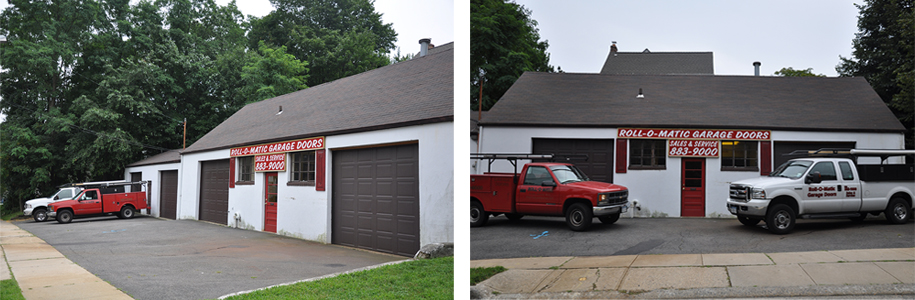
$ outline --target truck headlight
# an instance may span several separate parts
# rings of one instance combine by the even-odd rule
[[[764,189],[760,188],[752,188],[751,191],[751,198],[754,199],[766,199],[766,193]]]
[[[598,197],[598,205],[600,206],[607,205],[609,204],[608,199],[609,194],[599,194]]]
[[[48,207],[48,211],[53,212],[54,210],[53,206],[51,205],[46,206]]]

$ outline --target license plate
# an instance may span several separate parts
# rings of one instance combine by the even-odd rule
[[[737,214],[737,206],[729,206],[729,209],[730,213],[735,214]]]

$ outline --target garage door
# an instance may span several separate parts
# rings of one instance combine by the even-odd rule
[[[816,150],[824,148],[844,148],[846,149],[855,148],[856,142],[788,142],[774,141],[773,162],[774,160],[773,170],[782,164],[793,158],[797,158],[797,156],[788,156],[784,155],[797,150]]]
[[[418,144],[403,145],[338,151],[333,152],[332,199],[332,243],[400,255],[413,256],[419,249],[419,205]]]
[[[614,147],[613,139],[545,139],[535,138],[533,141],[533,153],[538,154],[571,155],[588,155],[588,161],[571,161],[594,181],[612,182],[613,151]]]
[[[160,190],[160,204],[159,208],[160,218],[176,219],[177,201],[178,171],[174,170],[175,171],[162,171],[160,175],[161,179]]]
[[[218,160],[216,161],[206,161],[201,163],[201,181],[199,209],[199,219],[202,220],[227,225],[228,213],[228,195],[230,168],[229,167],[229,160]]]

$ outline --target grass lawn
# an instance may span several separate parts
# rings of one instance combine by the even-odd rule
[[[491,267],[485,268],[481,267],[477,268],[471,268],[470,273],[471,278],[470,279],[470,285],[474,285],[487,279],[499,273],[506,271],[507,269],[501,266]]]
[[[251,293],[227,298],[232,300],[253,299],[453,299],[453,256],[433,259],[417,260],[338,276],[311,282],[306,282],[272,288]]]
[[[0,281],[0,299],[7,300],[15,300],[26,299],[22,295],[22,293],[15,279],[11,279],[5,280]]]

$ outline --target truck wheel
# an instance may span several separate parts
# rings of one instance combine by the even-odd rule
[[[796,219],[796,215],[794,211],[790,206],[783,204],[777,204],[770,208],[766,221],[767,225],[769,231],[776,234],[785,234],[790,232],[795,225]]]
[[[471,204],[470,211],[471,227],[475,227],[484,226],[488,220],[489,216],[484,210],[482,204],[476,201],[472,201]]]
[[[37,222],[42,222],[47,221],[48,216],[47,215],[46,209],[42,208],[38,208],[34,210],[33,209],[32,215],[33,213],[33,219]]]
[[[576,203],[569,208],[566,213],[566,220],[567,224],[572,230],[577,231],[582,231],[587,230],[590,226],[593,220],[593,213],[591,208],[581,203]]]
[[[73,213],[69,210],[61,210],[63,211],[59,211],[56,217],[56,219],[59,223],[64,224],[69,223],[72,221],[73,217]]]
[[[506,213],[505,216],[511,221],[515,221],[519,220],[524,216],[523,214],[511,213]]]
[[[896,197],[891,199],[884,213],[885,213],[887,219],[890,224],[902,224],[906,223],[909,217],[910,208],[907,202],[901,198]]]
[[[606,216],[601,216],[597,218],[604,224],[612,224],[619,220],[620,216],[619,212],[618,214],[614,214]]]
[[[118,217],[124,219],[129,219],[133,217],[135,213],[132,207],[128,206],[123,206],[119,213]]]
[[[752,218],[740,216],[737,216],[737,218],[741,224],[752,227],[757,225],[761,220],[759,219]]]

